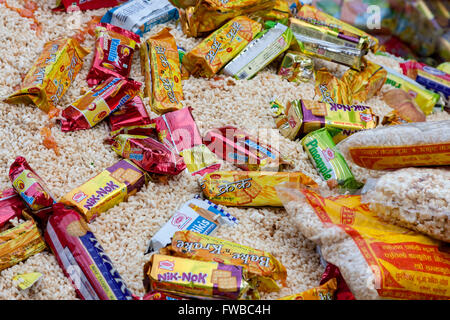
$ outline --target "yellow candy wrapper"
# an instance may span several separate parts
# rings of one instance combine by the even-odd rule
[[[247,45],[261,29],[261,24],[250,19],[244,16],[239,16],[230,21],[209,36],[184,56],[182,62],[191,75],[211,78],[226,64],[244,49]]]
[[[145,88],[144,92],[146,96],[150,97],[151,108],[155,113],[160,114],[181,109],[183,106],[181,102],[184,98],[181,80],[181,76],[179,54],[175,39],[170,32],[170,28],[165,28],[157,34],[149,38],[141,47],[141,68],[145,78]]]
[[[22,290],[26,290],[28,289],[35,284],[42,278],[43,274],[38,272],[31,272],[33,273],[20,274],[13,277],[13,281],[14,280],[18,282],[18,287]]]
[[[271,292],[280,290],[275,280],[280,280],[286,286],[287,270],[272,254],[225,240],[191,231],[186,230],[184,231],[177,231],[172,238],[172,244],[161,250],[162,253],[174,256],[203,261],[212,261],[241,266],[247,269],[249,278],[255,278],[256,283],[261,280],[262,285],[258,286],[258,291]]]
[[[287,296],[277,299],[279,300],[334,300],[334,293],[337,289],[337,282],[336,278],[332,278],[322,285],[310,289],[306,291],[300,293]]]
[[[29,257],[42,251],[47,247],[37,227],[36,223],[32,220],[27,221],[22,223],[15,227],[0,233],[0,271],[8,268],[20,262],[25,260]]]
[[[334,103],[348,105],[352,105],[352,95],[350,90],[347,84],[339,79],[333,75],[326,69],[322,67],[322,69],[315,71],[315,94],[319,96],[322,102],[330,103]]]
[[[278,207],[283,205],[276,193],[275,187],[286,182],[290,182],[296,185],[300,188],[305,186],[313,188],[318,188],[317,183],[309,177],[300,172],[275,172],[253,171],[215,171],[215,172],[207,174],[201,183],[201,187],[206,198],[214,203],[227,206],[271,206]]]
[[[55,40],[47,42],[44,46],[42,53],[27,74],[22,83],[21,88],[4,100],[5,102],[14,104],[23,103],[27,104],[32,103],[45,112],[48,113],[54,110],[82,67],[83,63],[83,58],[90,52],[81,46],[75,38],[60,38]]]

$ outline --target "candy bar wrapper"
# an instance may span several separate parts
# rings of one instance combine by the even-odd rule
[[[108,118],[110,132],[110,136],[113,137],[119,134],[125,134],[138,135],[151,136],[155,134],[155,126],[152,122],[142,99],[138,94],[132,99],[128,100],[120,109],[112,113]]]
[[[238,223],[237,219],[210,201],[201,199],[197,197],[188,201],[179,209],[175,213],[161,228],[151,239],[145,254],[156,252],[165,247],[171,244],[171,239],[176,232],[182,230],[190,230],[202,234],[208,235],[213,233],[221,225],[236,226]]]
[[[172,294],[163,292],[161,291],[155,290],[150,292],[149,292],[146,294],[141,298],[138,300],[189,300],[184,297],[179,296]]]
[[[56,0],[56,8],[52,9],[54,11],[65,11],[67,12],[93,10],[104,8],[113,7],[122,4],[128,0],[88,0],[90,1],[82,0]]]
[[[261,29],[261,24],[250,19],[244,16],[240,16],[231,20],[219,29],[210,35],[183,57],[183,64],[191,75],[211,78],[225,65],[238,54],[242,51]]]
[[[335,103],[348,105],[352,104],[353,100],[352,101],[353,96],[351,91],[347,83],[339,79],[329,72],[326,68],[315,71],[315,94],[319,96],[322,102],[331,103]]]
[[[278,73],[282,78],[292,82],[300,83],[301,82],[307,82],[311,80],[313,76],[314,72],[314,62],[312,58],[303,54],[299,52],[292,51],[288,51],[284,56],[279,69]]]
[[[302,146],[307,153],[311,161],[321,177],[326,182],[330,189],[337,187],[343,190],[356,190],[362,187],[362,184],[356,181],[351,171],[341,153],[337,149],[330,134],[325,127],[323,128],[312,132],[305,136],[301,141]]]
[[[291,164],[281,156],[280,152],[269,145],[265,145],[257,139],[251,136],[245,132],[231,126],[228,126],[210,130],[206,132],[203,140],[206,146],[220,158],[246,171],[280,171],[284,165]]]
[[[90,52],[81,46],[75,38],[60,38],[55,40],[47,42],[44,46],[42,53],[27,74],[21,84],[21,88],[12,94],[3,101],[14,104],[23,103],[28,104],[32,103],[42,110],[47,113],[56,109],[56,107],[82,67],[83,63],[83,58]]]
[[[54,212],[47,225],[45,232],[45,240],[49,245],[65,275],[69,278],[77,293],[78,297],[84,300],[132,300],[132,296],[125,283],[114,267],[111,261],[98,241],[78,212],[70,208],[66,208],[62,203],[58,203],[53,206]]]
[[[413,97],[406,92],[400,89],[392,89],[383,93],[383,98],[384,102],[390,107],[394,109],[388,116],[389,120],[393,121],[397,121],[401,119],[407,122],[422,122],[426,121],[426,117],[420,108],[415,102]],[[394,117],[397,115],[399,117]]]
[[[288,111],[284,105],[280,103],[278,99],[274,97],[270,102],[270,111],[274,119],[275,124],[281,135],[291,140],[295,140],[296,137],[300,128],[296,121],[289,123]]]
[[[142,36],[157,25],[176,20],[179,18],[178,10],[166,0],[131,0],[106,12],[101,21],[103,23],[108,23],[133,32],[141,36]]]
[[[42,278],[43,274],[38,272],[31,272],[33,273],[28,273],[15,275],[12,279],[13,281],[17,281],[19,289],[23,290],[27,290],[33,286],[34,285],[40,282],[41,277]]]
[[[252,289],[246,278],[246,270],[240,266],[223,264],[219,262],[203,261],[199,261],[158,254],[154,254],[144,267],[144,285],[147,291],[154,290],[158,290],[188,297],[197,296],[213,299],[244,299]]]
[[[303,5],[298,9],[298,13],[296,14],[296,18],[313,24],[326,27],[331,30],[337,30],[345,35],[347,33],[354,34],[363,37],[363,36],[368,38],[370,42],[370,47],[374,53],[378,50],[379,44],[378,39],[375,37],[370,35],[362,30],[355,27],[324,12],[313,6],[309,5]]]
[[[91,128],[111,114],[137,95],[142,83],[129,79],[111,77],[88,92],[76,101],[64,109],[61,114],[61,131],[65,132],[74,131]]]
[[[276,280],[280,280],[284,284],[286,284],[287,272],[285,267],[270,253],[255,249],[225,240],[206,235],[201,234],[191,231],[177,231],[173,236],[171,245],[161,250],[160,253],[173,256],[203,261],[214,261],[232,265],[239,265],[247,270],[249,279],[255,278],[256,282],[261,278],[265,278],[263,284],[271,283],[271,286],[258,286],[258,291],[271,292],[275,292],[279,290]]]
[[[25,203],[20,196],[15,190],[14,188],[9,188],[4,190],[0,191],[0,230],[7,224],[9,220],[16,218],[22,218],[23,215],[28,216],[28,211],[27,207]]]
[[[116,153],[122,157],[130,160],[141,168],[148,172],[160,174],[177,175],[186,168],[183,158],[176,154],[166,146],[158,141],[150,137],[134,135],[129,135],[121,134],[113,138],[112,148]]]
[[[410,78],[402,74],[397,72],[389,67],[383,66],[384,69],[388,72],[386,81],[385,83],[391,86],[402,90],[406,92],[411,96],[412,96],[417,106],[419,106],[425,115],[430,115],[433,111],[434,107],[440,98],[439,94],[432,91],[428,90],[423,86]]]
[[[216,171],[221,168],[221,164],[217,162],[217,158],[213,152],[204,144],[200,144],[188,149],[185,149],[179,153],[183,157],[185,164],[186,162],[186,167],[191,175],[197,175],[197,174],[202,176],[207,173]]]
[[[312,288],[303,292],[297,294],[286,296],[276,300],[334,300],[334,294],[337,288],[337,280],[333,278],[318,287]]]
[[[271,63],[276,58],[289,48],[293,38],[292,31],[286,26],[280,23],[276,23],[274,26],[267,30],[265,30],[263,35],[258,37],[253,40],[232,60],[223,68],[222,72],[226,75],[231,76],[239,80],[252,78],[261,70]]]
[[[86,79],[89,86],[91,87],[98,84],[111,77],[121,77],[128,78],[130,73],[133,56],[137,45],[140,43],[140,37],[134,33],[113,25],[105,23],[101,23],[96,26],[95,32],[96,36],[95,53],[91,67]]]
[[[15,227],[0,233],[0,271],[8,268],[20,262],[25,260],[29,257],[43,251],[47,247],[39,231],[35,222],[32,219],[22,223]]]
[[[434,68],[425,64],[414,61],[409,61],[400,64],[404,75],[406,75],[420,84],[429,89],[442,94],[445,98],[449,98],[450,94],[450,75],[440,70]]]
[[[278,172],[256,171],[216,171],[206,175],[201,183],[203,193],[207,199],[216,204],[228,206],[249,206],[253,207],[266,206],[281,207],[282,203],[278,197],[275,188],[279,184],[287,182],[291,182],[299,187],[308,187],[317,188],[318,186],[314,180],[300,172]]]
[[[51,205],[56,202],[55,199],[48,189],[45,183],[29,165],[24,157],[17,157],[10,167],[9,176],[10,180],[12,183],[13,187],[31,210],[34,216],[38,217],[43,222],[47,221],[48,217],[51,212]]]
[[[363,66],[362,57],[368,53],[369,41],[366,36],[361,36],[347,32],[343,32],[335,31],[323,26],[317,25],[298,19],[290,18],[289,25],[301,48],[301,52],[307,55],[345,65],[355,70],[360,71]]]
[[[129,196],[133,195],[139,191],[143,186],[147,184],[149,179],[148,174],[128,159],[124,159],[109,167],[82,185],[74,189],[62,197],[59,202],[76,208],[89,223],[99,215],[123,201],[127,200]]]
[[[165,28],[157,34],[149,38],[141,47],[141,66],[145,79],[145,94],[150,98],[151,108],[155,113],[160,114],[181,109],[183,106],[181,102],[184,99],[181,78],[179,55],[174,36],[170,33],[170,28]]]
[[[190,75],[186,68],[182,63],[182,60],[185,54],[186,54],[186,50],[185,49],[181,47],[177,47],[178,49],[179,59],[181,76],[181,80],[185,80],[189,79]]]
[[[285,24],[287,24],[289,18],[291,14],[290,8],[288,2],[284,0],[276,0],[273,8],[265,10],[260,10],[255,12],[248,15],[253,20],[263,23],[267,21],[276,21]]]
[[[387,77],[387,71],[382,67],[376,64],[366,60],[366,67],[360,72],[350,69],[345,72],[341,79],[345,83],[346,83],[349,89],[352,94],[353,101],[364,102],[368,100],[377,95],[386,81]]]

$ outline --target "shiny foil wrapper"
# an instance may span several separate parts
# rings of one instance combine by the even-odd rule
[[[42,110],[47,113],[57,110],[56,107],[82,67],[83,63],[83,59],[90,51],[80,46],[77,40],[73,38],[59,38],[46,43],[41,54],[26,75],[22,82],[20,89],[15,92],[5,99],[4,102],[15,104],[21,103],[28,104],[32,103]]]
[[[248,15],[253,20],[263,23],[267,21],[276,21],[287,25],[288,18],[292,15],[289,7],[289,3],[285,0],[276,0],[273,8],[264,10],[259,10]]]
[[[243,50],[261,29],[261,24],[250,19],[244,16],[240,16],[231,20],[210,35],[183,57],[183,64],[191,75],[210,78],[214,76],[218,71]]]
[[[33,214],[44,222],[48,219],[49,214],[51,214],[51,207],[54,202],[55,204],[55,199],[49,191],[45,183],[29,165],[24,157],[17,157],[10,167],[9,174],[10,181],[12,182],[13,187],[33,213]]]
[[[152,36],[141,46],[141,68],[145,77],[145,93],[149,98],[152,111],[158,114],[163,114],[167,112],[178,110],[183,107],[182,102],[184,99],[181,77],[181,71],[179,54],[175,39],[170,32],[170,28],[165,28],[158,33]]]
[[[329,103],[336,103],[350,105],[353,101],[353,96],[351,91],[349,87],[346,82],[342,81],[329,72],[327,69],[323,68],[315,71],[315,94],[319,96],[322,102]]]
[[[133,195],[139,191],[142,187],[148,183],[149,179],[148,174],[142,169],[128,159],[124,159],[107,168],[94,177],[90,179],[82,185],[74,189],[62,197],[59,202],[75,208],[82,214],[85,219],[89,222],[93,220],[99,215],[123,201],[127,200],[129,196]]]
[[[252,289],[246,278],[246,270],[240,266],[208,261],[199,261],[158,254],[154,254],[144,267],[144,285],[147,291],[157,290],[187,297],[194,297],[199,296],[211,299],[243,299]]]
[[[315,287],[300,293],[287,296],[277,299],[278,300],[335,300],[334,295],[337,288],[337,281],[334,277],[318,287]]]
[[[0,230],[6,225],[7,225],[9,220],[16,218],[21,218],[24,214],[26,217],[28,211],[27,207],[25,203],[20,196],[15,190],[14,188],[10,188],[0,191]]]
[[[61,129],[63,132],[74,131],[91,128],[104,119],[112,113],[117,110],[139,93],[141,83],[130,79],[111,77],[88,92],[76,101],[64,109],[61,114]]]
[[[122,134],[113,138],[112,148],[116,153],[124,158],[129,159],[143,169],[148,172],[160,174],[177,175],[186,168],[183,158],[178,155],[166,146],[153,138],[144,136],[128,135]]]
[[[125,134],[138,135],[151,136],[156,133],[154,128],[155,126],[152,122],[142,99],[138,94],[132,99],[128,100],[120,109],[112,113],[108,118],[109,127],[111,137],[120,134]]]
[[[282,62],[279,69],[278,73],[282,78],[287,80],[291,82],[295,82],[299,83],[303,82],[307,82],[311,80],[314,74],[314,62],[312,58],[301,53],[293,51],[288,51],[283,58]]]
[[[110,24],[104,23],[99,23],[96,27],[95,32],[96,36],[95,51],[91,67],[86,79],[89,86],[92,87],[111,77],[121,77],[128,78],[130,73],[133,56],[137,45],[140,43],[140,37],[132,32]]]
[[[93,10],[104,8],[113,7],[121,4],[129,0],[92,0],[88,1],[84,0],[56,0],[56,8],[52,9],[54,11],[61,11],[72,12],[82,10],[80,11]]]
[[[258,290],[264,292],[275,292],[279,290],[279,286],[275,281],[279,280],[286,286],[287,271],[285,267],[270,253],[211,236],[198,233],[193,231],[186,230],[184,231],[177,231],[172,238],[172,243],[159,252],[169,255],[202,261],[214,261],[228,264],[241,266],[247,270],[249,279],[254,279],[258,284]]]

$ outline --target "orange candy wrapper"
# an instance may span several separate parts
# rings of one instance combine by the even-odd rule
[[[287,296],[277,299],[279,300],[334,300],[334,294],[337,289],[337,281],[334,277],[322,285],[310,289],[306,291],[300,293]]]
[[[80,46],[77,40],[70,38],[60,38],[46,43],[42,52],[38,59],[26,75],[20,88],[3,101],[14,104],[23,103],[27,104],[32,103],[45,112],[48,113],[55,110],[60,100],[80,70],[83,64],[83,59],[90,51]]]
[[[203,192],[207,199],[214,203],[227,206],[268,206],[281,207],[282,203],[277,195],[275,187],[283,183],[289,182],[299,187],[305,187],[318,188],[317,183],[309,177],[300,172],[274,172],[252,171],[216,171],[206,175],[201,184]]]
[[[322,67],[322,69],[315,71],[315,94],[319,96],[322,102],[331,103],[350,105],[352,104],[352,96],[347,84],[342,81],[333,75],[326,69]]]
[[[181,80],[180,62],[178,49],[174,37],[170,32],[170,28],[165,28],[157,34],[149,38],[141,47],[141,65],[142,71],[145,77],[145,88],[144,92],[146,96],[151,97],[150,102],[152,111],[160,115],[164,113],[181,109],[183,106],[181,102],[184,98]]]
[[[172,244],[160,250],[160,252],[169,255],[203,261],[212,261],[241,266],[247,269],[249,279],[255,278],[254,280],[259,283],[258,291],[267,292],[279,291],[279,288],[275,281],[280,280],[286,286],[287,270],[272,254],[263,251],[207,235],[187,230],[184,231],[177,231],[172,238]]]
[[[211,78],[226,64],[247,46],[247,45],[261,29],[261,24],[244,16],[239,16],[230,21],[209,36],[183,57],[183,64],[192,76],[197,76]]]

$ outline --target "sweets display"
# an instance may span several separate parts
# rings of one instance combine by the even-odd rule
[[[45,112],[49,113],[55,110],[61,99],[80,70],[83,64],[83,58],[90,52],[81,46],[75,38],[60,38],[46,43],[41,54],[35,62],[24,78],[19,89],[4,100],[5,102],[14,104],[23,103],[32,103]]]

